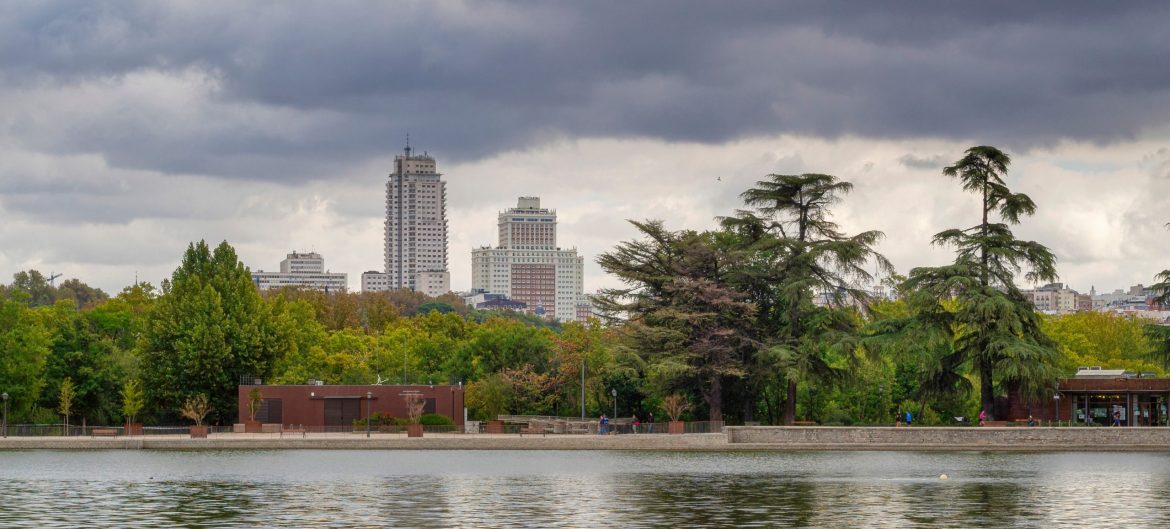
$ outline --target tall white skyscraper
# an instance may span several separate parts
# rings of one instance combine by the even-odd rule
[[[426,154],[416,155],[408,145],[403,155],[396,156],[394,170],[389,176],[386,189],[386,211],[384,251],[384,277],[378,279],[369,273],[363,274],[363,289],[370,284],[370,290],[388,290],[408,288],[434,297],[450,292],[450,279],[447,261],[447,224],[445,183],[436,169],[436,160]]]
[[[583,294],[583,257],[577,255],[576,249],[562,249],[557,246],[557,228],[556,211],[540,207],[539,197],[520,197],[517,206],[498,214],[498,247],[486,246],[472,250],[472,289],[506,295],[513,300],[527,303],[527,310],[562,321],[576,321],[588,319],[592,308]]]

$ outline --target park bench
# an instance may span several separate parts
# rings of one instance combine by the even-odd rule
[[[984,421],[983,426],[986,427],[1006,427],[1009,425],[1009,421]]]
[[[814,421],[794,421],[793,424],[795,426],[814,426],[818,424]]]
[[[95,428],[91,430],[91,437],[102,436],[107,436],[114,437],[118,435],[118,430],[114,428]]]

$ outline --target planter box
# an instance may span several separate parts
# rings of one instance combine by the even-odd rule
[[[127,423],[125,426],[124,435],[131,436],[140,436],[144,435],[144,428],[142,423]]]
[[[245,433],[262,433],[263,429],[263,424],[258,421],[245,421],[244,426]]]
[[[407,431],[408,437],[423,437],[423,426],[420,424],[409,424],[407,427]]]
[[[682,421],[670,421],[668,424],[668,434],[681,434],[685,433],[685,423]]]
[[[205,425],[201,426],[190,426],[190,438],[208,438],[208,433],[209,427]]]
[[[503,421],[496,421],[487,421],[484,425],[484,429],[485,433],[492,434],[504,434],[504,425]]]

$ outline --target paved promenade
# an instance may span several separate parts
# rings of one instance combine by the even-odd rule
[[[81,450],[138,449],[184,450],[239,449],[530,450],[680,450],[703,451],[811,451],[834,450],[925,451],[1145,451],[1170,452],[1170,428],[1043,427],[965,428],[929,427],[900,428],[880,427],[727,427],[725,433],[709,434],[556,435],[428,434],[421,438],[409,438],[402,434],[374,434],[370,437],[357,433],[323,433],[282,437],[278,434],[213,434],[207,439],[193,439],[185,435],[158,435],[127,437],[11,437],[0,440],[0,450],[41,449]]]

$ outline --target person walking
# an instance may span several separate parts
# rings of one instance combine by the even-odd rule
[[[906,426],[911,426],[912,420],[912,414],[910,411],[906,411],[905,414],[905,420]]]
[[[599,427],[598,431],[599,435],[605,435],[608,430],[608,419],[606,415],[602,414],[599,421]]]
[[[638,429],[641,424],[639,419],[635,413],[632,417],[632,430],[634,434],[638,434]]]
[[[981,410],[978,416],[979,422],[979,426],[983,427],[987,418],[987,415],[985,410]]]
[[[647,422],[648,426],[648,433],[653,433],[654,423],[654,417],[652,412],[648,412],[648,418]]]

